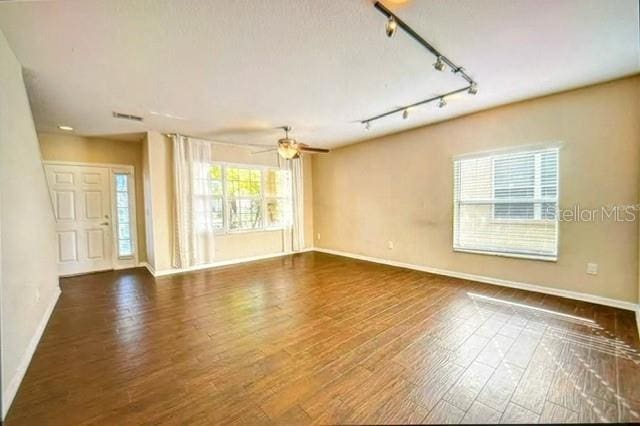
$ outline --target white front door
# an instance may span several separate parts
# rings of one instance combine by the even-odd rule
[[[45,169],[56,221],[56,229],[58,249],[58,266],[60,275],[76,274],[109,269],[113,269],[110,172],[109,168],[83,166],[46,164]]]

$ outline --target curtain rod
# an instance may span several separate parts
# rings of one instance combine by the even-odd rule
[[[195,139],[216,144],[229,145],[239,147],[249,147],[270,148],[278,148],[271,145],[247,144],[216,140],[208,139],[201,137],[179,133],[162,133],[165,137],[179,136],[188,137],[186,138]]]

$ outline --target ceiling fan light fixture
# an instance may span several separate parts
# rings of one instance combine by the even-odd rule
[[[385,26],[385,30],[386,34],[389,38],[393,37],[397,30],[397,23],[393,16],[390,16]]]
[[[295,144],[290,141],[292,140],[287,139],[283,139],[279,141],[278,152],[283,159],[290,160],[294,159],[299,157],[300,153]]]

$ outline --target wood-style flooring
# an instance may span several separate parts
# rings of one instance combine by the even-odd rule
[[[273,424],[597,422],[640,422],[640,346],[633,313],[569,299],[450,278],[314,252],[240,265],[155,279],[142,268],[63,279],[61,296],[7,418],[6,425],[83,424]]]

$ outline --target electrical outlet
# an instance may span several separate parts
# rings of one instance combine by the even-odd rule
[[[388,249],[392,250],[394,247],[393,241],[388,241]]]
[[[594,263],[587,263],[586,272],[588,274],[593,275],[597,275],[598,273],[598,264]]]

